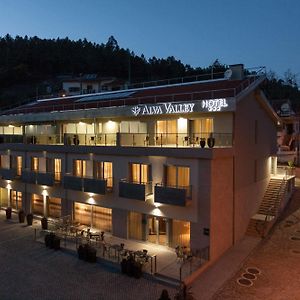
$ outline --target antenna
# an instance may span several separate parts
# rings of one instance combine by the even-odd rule
[[[230,79],[232,75],[232,71],[233,70],[229,69],[225,71],[224,74],[224,78],[226,79]]]

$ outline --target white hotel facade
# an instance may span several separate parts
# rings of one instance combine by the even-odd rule
[[[183,83],[81,96],[36,101],[4,112],[0,116],[0,152],[1,156],[0,181],[1,208],[12,207],[15,211],[22,209],[35,215],[51,218],[69,215],[76,221],[122,238],[147,241],[174,248],[178,245],[199,249],[210,247],[210,259],[216,259],[244,235],[251,217],[258,209],[276,163],[272,156],[276,154],[276,117],[259,86],[265,77],[263,72],[244,77],[243,65],[233,65],[231,78]]]

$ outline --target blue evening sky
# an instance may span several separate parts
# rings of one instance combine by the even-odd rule
[[[264,66],[282,76],[289,69],[298,76],[298,84],[300,80],[300,0],[294,0],[179,0],[0,0],[0,37],[8,33],[13,36],[20,35],[36,36],[46,38],[68,37],[72,39],[87,38],[90,42],[105,43],[110,35],[114,36],[118,42],[120,47],[128,48],[139,55],[143,54],[148,58],[154,56],[160,58],[172,55],[186,64],[203,67],[210,65],[217,58],[224,64],[244,63],[246,67]]]

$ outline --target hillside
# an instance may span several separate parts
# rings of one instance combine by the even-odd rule
[[[71,76],[76,76],[80,74],[96,73],[103,77],[115,77],[130,83],[140,82],[205,74],[210,74],[212,66],[194,68],[185,64],[171,56],[164,58],[158,58],[154,57],[147,59],[142,55],[138,56],[133,51],[119,47],[118,43],[112,35],[106,43],[97,44],[90,42],[85,39],[74,41],[67,38],[47,39],[41,39],[37,37],[13,37],[8,35],[0,38],[0,107],[5,107],[12,104],[26,101],[48,95],[50,86],[52,95],[57,95],[61,88],[61,77],[66,75]],[[290,98],[299,111],[298,99],[300,99],[298,87],[290,85],[285,85],[283,81],[273,78],[266,81],[264,88],[269,99]],[[213,65],[214,73],[222,72],[227,68],[216,60]]]

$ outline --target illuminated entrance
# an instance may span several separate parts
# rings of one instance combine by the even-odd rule
[[[168,245],[168,229],[167,231],[168,226],[168,222],[166,218],[164,218],[152,216],[148,217],[148,241],[154,243],[162,245]]]

